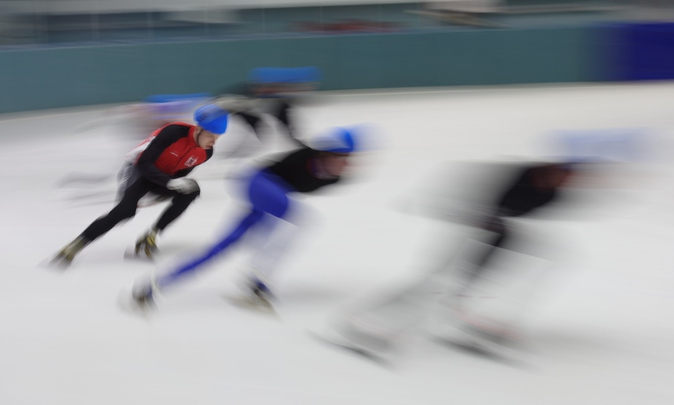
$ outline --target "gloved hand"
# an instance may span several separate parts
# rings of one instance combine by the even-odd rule
[[[167,183],[166,187],[170,190],[176,191],[182,194],[189,194],[199,190],[199,186],[197,182],[193,179],[189,178],[183,178],[172,179]]]

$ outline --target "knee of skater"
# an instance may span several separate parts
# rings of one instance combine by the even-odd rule
[[[188,194],[183,195],[187,198],[187,199],[192,200],[196,199],[200,194],[200,187],[197,185],[195,190]]]
[[[135,216],[136,212],[136,210],[127,210],[129,211],[124,211],[122,214],[122,218],[120,222],[123,221],[125,222],[129,220]]]

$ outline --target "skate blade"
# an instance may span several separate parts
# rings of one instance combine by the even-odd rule
[[[135,300],[133,298],[130,290],[124,290],[119,293],[117,300],[117,305],[119,309],[128,314],[141,318],[145,320],[149,320],[155,311],[155,306],[151,304],[141,305]]]
[[[381,353],[370,349],[356,343],[335,332],[333,333],[320,333],[312,331],[308,331],[308,334],[313,338],[323,344],[333,348],[338,349],[374,363],[387,368],[391,368],[393,364],[391,356],[385,353]]]
[[[156,255],[151,257],[146,255],[143,253],[141,253],[137,255],[135,252],[135,246],[134,246],[127,248],[124,253],[124,259],[128,260],[132,260],[141,262],[154,263],[156,260]]]
[[[46,269],[55,270],[65,271],[72,266],[72,262],[64,259],[60,259],[53,255],[52,257],[45,259],[38,263],[37,267]]]
[[[257,297],[243,296],[231,296],[223,295],[223,298],[231,304],[240,308],[256,312],[274,317],[280,319],[280,317],[273,305],[273,304],[266,300],[261,299]]]
[[[462,351],[466,353],[513,366],[523,366],[527,363],[525,351],[520,348],[513,342],[501,339],[493,339],[488,336],[482,336],[471,329],[467,330],[459,328],[454,328],[451,333],[435,336],[435,340],[440,344]]]

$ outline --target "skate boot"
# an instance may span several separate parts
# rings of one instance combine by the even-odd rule
[[[266,285],[257,278],[253,277],[246,280],[244,285],[242,286],[244,291],[243,294],[235,294],[231,296],[226,296],[227,300],[234,305],[246,309],[251,310],[270,315],[278,316],[273,304],[274,296]]]
[[[156,239],[158,232],[157,228],[153,228],[140,238],[137,241],[135,245],[134,253],[137,258],[143,257],[148,259],[153,260],[159,252],[156,243]]]
[[[69,244],[62,249],[51,261],[50,263],[60,268],[67,268],[72,262],[75,256],[85,247],[90,243],[90,241],[81,236],[79,236]]]
[[[250,289],[253,301],[254,301],[259,305],[264,308],[273,309],[273,305],[272,302],[275,298],[267,286],[261,281],[257,278],[252,278],[250,281]]]
[[[146,314],[153,310],[156,307],[154,297],[158,294],[159,290],[156,277],[152,277],[148,280],[146,279],[138,282],[134,285],[131,294],[130,309],[138,313]]]

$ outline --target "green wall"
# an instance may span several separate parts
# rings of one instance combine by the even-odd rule
[[[0,112],[10,112],[109,103],[138,101],[149,95],[167,93],[220,92],[229,85],[243,81],[251,68],[262,66],[292,66],[315,65],[321,68],[324,78],[321,88],[327,90],[404,87],[595,81],[602,78],[600,35],[592,28],[571,28],[543,29],[467,30],[419,33],[371,34],[211,41],[201,42],[10,50],[0,52]]]

